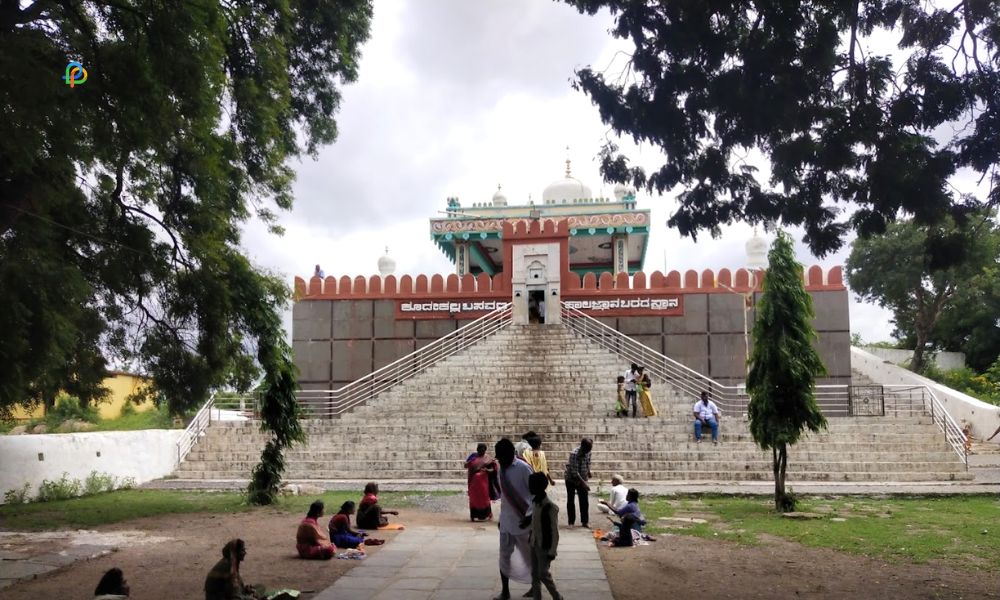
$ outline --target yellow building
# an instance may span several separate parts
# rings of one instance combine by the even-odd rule
[[[102,419],[115,419],[121,415],[121,411],[129,396],[148,384],[148,379],[142,376],[124,372],[113,371],[103,380],[103,385],[110,391],[104,401],[97,404],[99,414]],[[40,405],[29,411],[21,407],[15,408],[13,412],[14,419],[18,420],[41,419],[44,415],[44,407]],[[144,411],[154,408],[153,403],[147,400],[135,406],[136,411]]]

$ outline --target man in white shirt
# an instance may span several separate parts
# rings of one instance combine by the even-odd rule
[[[621,475],[614,474],[611,478],[612,487],[610,491],[610,497],[608,501],[601,500],[598,507],[599,511],[605,514],[610,514],[614,511],[620,510],[627,502],[627,488],[623,485],[623,481]]]
[[[694,433],[696,442],[700,444],[702,427],[707,424],[711,429],[712,438],[713,444],[718,444],[718,436],[720,412],[716,404],[709,399],[708,392],[702,391],[700,400],[695,403],[693,407],[694,420]]]
[[[508,438],[503,438],[495,444],[495,455],[500,465],[499,479],[501,487],[501,510],[499,522],[499,566],[502,588],[501,593],[493,600],[506,600],[510,599],[509,584],[510,579],[523,583],[531,584],[530,535],[530,520],[529,527],[521,527],[524,517],[530,515],[532,496],[529,489],[528,480],[533,471],[525,461],[516,459],[514,445]]]
[[[624,377],[625,381],[624,386],[626,401],[626,411],[630,405],[633,419],[637,416],[637,398],[636,381],[638,377],[638,364],[632,363],[629,369],[625,372]]]

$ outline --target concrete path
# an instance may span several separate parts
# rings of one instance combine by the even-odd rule
[[[499,539],[495,523],[481,525],[442,527],[415,527],[406,529],[317,596],[314,600],[461,600],[488,599],[499,593],[498,553]],[[558,556],[552,568],[557,587],[564,596],[577,600],[613,600],[595,542],[589,529],[561,529]],[[528,585],[511,582],[511,598],[519,598],[529,589]],[[548,592],[543,590],[543,598],[548,598]]]
[[[977,474],[975,481],[893,482],[810,482],[790,481],[786,484],[799,494],[849,495],[955,495],[1000,493],[1000,467],[988,473],[981,469],[988,477]],[[638,488],[643,495],[701,494],[705,493],[768,496],[774,493],[773,480],[736,482],[690,481],[667,482],[663,481],[628,481],[627,486]],[[141,485],[146,489],[202,490],[244,490],[248,480],[195,480],[171,479],[154,481]],[[446,491],[463,492],[467,489],[465,480],[379,480],[381,491]],[[360,490],[366,482],[351,480],[289,480],[289,483],[308,484],[326,490]],[[610,484],[604,479],[600,497],[605,497]],[[556,488],[562,487],[562,483],[558,482]]]

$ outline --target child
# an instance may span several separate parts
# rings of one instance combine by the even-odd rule
[[[556,558],[559,538],[558,527],[558,508],[547,496],[545,491],[548,485],[548,478],[545,473],[535,473],[528,477],[529,490],[533,497],[532,514],[524,518],[523,527],[530,521],[531,533],[530,537],[532,576],[530,596],[535,600],[541,600],[541,584],[545,585],[554,600],[562,600],[562,596],[558,592],[550,571],[551,562]]]
[[[615,417],[623,417],[627,416],[627,409],[624,385],[625,384],[625,380],[624,376],[617,376],[617,398],[615,406]]]
[[[550,475],[545,454],[541,449],[542,439],[536,434],[528,439],[529,444],[531,449],[525,453],[524,457],[526,461],[536,473],[544,473],[551,485],[555,485],[555,481]]]

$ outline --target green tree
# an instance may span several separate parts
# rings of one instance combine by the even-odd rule
[[[947,343],[957,343],[966,335],[978,342],[981,335],[995,329],[1000,313],[992,312],[997,306],[981,303],[996,287],[997,260],[1000,256],[1000,230],[990,213],[979,213],[957,221],[949,217],[936,226],[923,226],[909,220],[891,224],[884,234],[856,240],[845,265],[849,286],[861,299],[875,303],[893,312],[896,330],[893,335],[914,349],[911,370],[922,372],[926,366],[926,352]],[[983,326],[986,330],[976,333],[975,326]],[[945,262],[938,259],[943,255],[949,256]],[[984,362],[987,367],[995,356]]]
[[[851,228],[863,235],[880,232],[903,212],[921,223],[935,223],[985,203],[1000,204],[1000,0],[957,0],[947,4],[909,0],[750,0],[739,2],[564,0],[586,14],[607,8],[616,19],[611,33],[634,46],[624,66],[600,72],[588,67],[577,71],[576,86],[592,98],[603,120],[615,133],[662,150],[666,157],[662,166],[649,172],[633,165],[612,141],[602,151],[602,174],[611,181],[628,182],[663,194],[679,186],[679,207],[667,223],[687,236],[734,221],[773,222],[803,226],[810,249],[820,257],[840,247]],[[948,183],[960,168],[981,174],[987,189],[977,198],[959,196]]]
[[[932,344],[937,348],[960,351],[966,354],[966,364],[978,373],[986,372],[1000,357],[1000,262],[984,266],[982,270],[958,287],[948,309],[942,311],[932,335]],[[912,334],[908,334],[906,338],[912,341]]]
[[[791,240],[786,233],[780,231],[768,254],[768,267],[753,329],[753,345],[747,382],[749,427],[754,440],[763,450],[772,450],[772,465],[775,482],[775,508],[782,512],[794,510],[794,499],[785,489],[788,446],[796,444],[805,427],[814,432],[826,427],[826,421],[815,400],[815,378],[825,374],[825,368],[813,344],[817,336],[812,325],[814,314],[811,298],[804,288],[802,265],[796,261]]]
[[[294,421],[293,366],[278,316],[291,294],[279,279],[250,264],[240,246],[241,224],[255,216],[280,233],[275,211],[291,208],[292,159],[335,140],[340,85],[355,80],[360,46],[367,38],[372,10],[370,0],[104,0],[48,1],[0,0],[0,307],[0,412],[24,401],[48,401],[60,387],[88,402],[98,396],[107,360],[129,362],[153,376],[153,393],[177,412],[202,403],[211,389],[226,384],[245,389],[263,373],[265,426],[274,429],[277,449],[302,436]],[[83,63],[88,80],[70,87],[62,80],[68,59]]]

